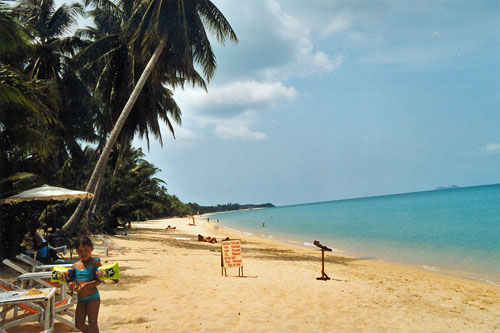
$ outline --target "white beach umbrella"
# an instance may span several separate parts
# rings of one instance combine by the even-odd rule
[[[41,200],[47,201],[54,200],[63,201],[67,199],[77,199],[92,198],[94,194],[87,192],[67,189],[65,188],[51,186],[47,185],[43,185],[43,186],[24,191],[20,193],[2,200],[0,201],[2,204],[6,203],[26,201]]]

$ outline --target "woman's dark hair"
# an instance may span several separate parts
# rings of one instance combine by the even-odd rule
[[[77,250],[80,246],[86,246],[90,248],[93,248],[93,244],[90,238],[86,236],[82,236],[75,241],[74,246]]]

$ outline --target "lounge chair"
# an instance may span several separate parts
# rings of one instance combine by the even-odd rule
[[[16,256],[17,259],[31,266],[32,266],[32,272],[41,271],[52,270],[54,266],[71,267],[73,263],[68,263],[68,261],[55,262],[54,264],[45,264],[25,254],[21,254]],[[73,262],[77,262],[75,261],[70,261]]]
[[[104,246],[107,250],[113,250],[119,252],[120,254],[124,254],[122,251],[122,247],[118,247],[114,245],[109,241],[104,238],[103,236],[99,235],[96,237],[101,240]],[[107,256],[107,251],[106,254]]]
[[[103,238],[102,237],[102,236],[97,237],[102,241],[103,245],[94,245],[94,250],[104,251],[105,256],[109,256],[109,251],[112,250],[116,250],[122,254],[123,254],[121,251],[121,247],[115,247]],[[71,257],[73,256],[73,252],[71,251],[74,249],[70,249],[70,253]]]
[[[61,294],[61,301],[71,297],[67,293],[66,283],[59,284],[61,283],[53,283],[49,281],[50,277],[50,273],[48,272],[29,272],[23,268],[8,259],[3,259],[2,263],[14,270],[21,275],[28,275],[26,274],[33,275],[28,278],[29,282],[29,287],[36,286],[36,283],[42,287],[51,288],[53,287],[57,288],[57,292]],[[48,277],[38,277],[35,275],[39,275],[42,273],[49,274]]]
[[[29,273],[27,270],[16,264],[8,259],[5,259],[1,262],[5,265],[16,271],[17,273],[22,274]],[[37,284],[38,282],[41,286],[48,287],[53,287],[55,286],[46,281],[42,279],[33,279]]]

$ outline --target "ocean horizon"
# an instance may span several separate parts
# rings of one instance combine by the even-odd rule
[[[334,249],[336,253],[368,260],[379,260],[397,262],[425,269],[500,285],[500,184],[446,188],[427,191],[338,200],[218,213],[209,216],[212,221],[219,220],[223,227],[247,234],[302,246],[313,247],[313,241],[318,240],[323,244]]]

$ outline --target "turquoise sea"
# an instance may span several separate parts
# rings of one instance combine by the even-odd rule
[[[450,189],[334,201],[221,213],[209,216],[212,221],[219,220],[222,226],[260,237],[270,238],[303,246],[312,246],[313,240],[318,240],[323,244],[333,248],[336,252],[360,258],[398,262],[444,273],[481,280],[500,285],[500,185],[492,185]]]

